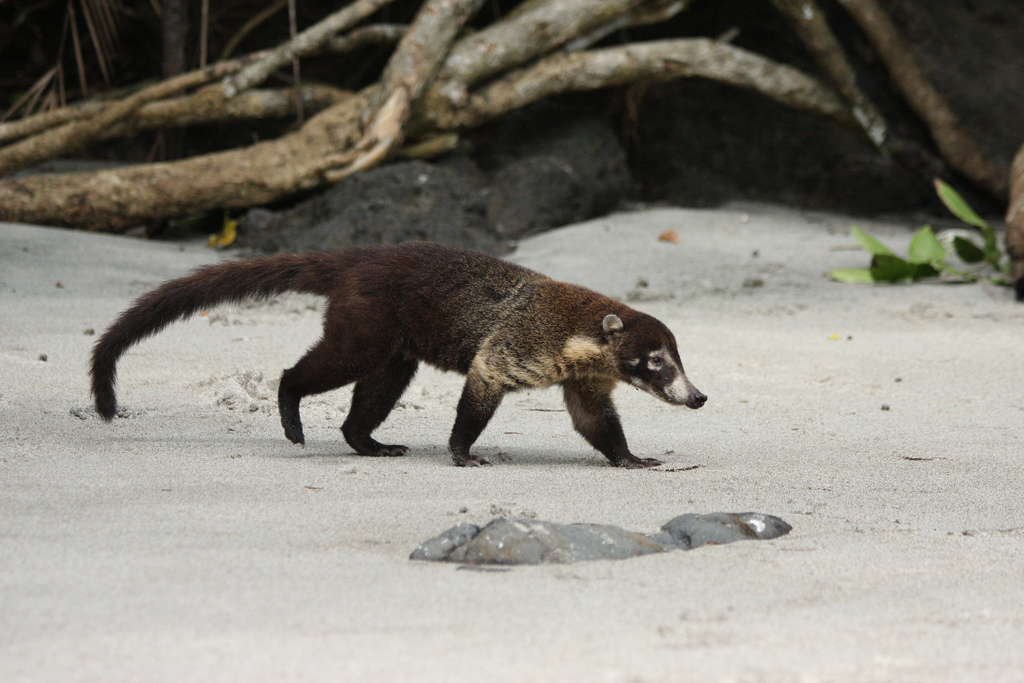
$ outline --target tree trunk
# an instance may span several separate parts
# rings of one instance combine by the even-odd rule
[[[1024,144],[1016,154],[1012,164],[1011,177],[1010,203],[1006,216],[1006,248],[1010,258],[1011,268],[1011,280],[1015,290],[1018,301],[1024,301]]]

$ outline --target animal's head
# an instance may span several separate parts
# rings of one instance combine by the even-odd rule
[[[681,361],[674,336],[664,324],[652,317],[642,314],[631,320],[627,326],[617,314],[608,314],[603,318],[602,329],[605,337],[615,351],[620,379],[669,403],[696,409],[704,405],[708,398],[688,380]]]

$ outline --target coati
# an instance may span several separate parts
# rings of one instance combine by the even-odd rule
[[[476,252],[422,242],[393,245],[354,247],[331,253],[286,254],[226,262],[197,269],[185,277],[169,281],[140,298],[117,318],[94,346],[91,367],[92,391],[98,413],[109,422],[115,414],[116,362],[128,348],[172,323],[221,303],[265,299],[290,290],[327,297],[323,336],[295,365],[282,373],[278,395],[280,416],[286,437],[294,443],[305,444],[299,408],[301,398],[355,383],[350,411],[341,429],[348,444],[360,455],[393,456],[405,454],[407,446],[379,444],[370,434],[386,419],[422,362],[467,376],[448,447],[457,466],[487,465],[487,461],[469,452],[507,392],[561,384],[573,427],[615,466],[637,468],[661,465],[657,459],[635,457],[629,449],[610,393],[617,381],[624,381],[669,403],[701,408],[707,399],[686,377],[672,332],[657,319],[583,287],[556,281],[535,271]]]

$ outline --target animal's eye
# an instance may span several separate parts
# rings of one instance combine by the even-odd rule
[[[649,363],[650,367],[654,368],[661,367],[663,363],[663,361],[659,356],[655,356],[650,358]]]

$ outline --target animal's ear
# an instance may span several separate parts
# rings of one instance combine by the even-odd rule
[[[614,314],[608,314],[603,318],[602,326],[604,334],[609,337],[615,335],[623,329],[623,324],[620,318]]]

